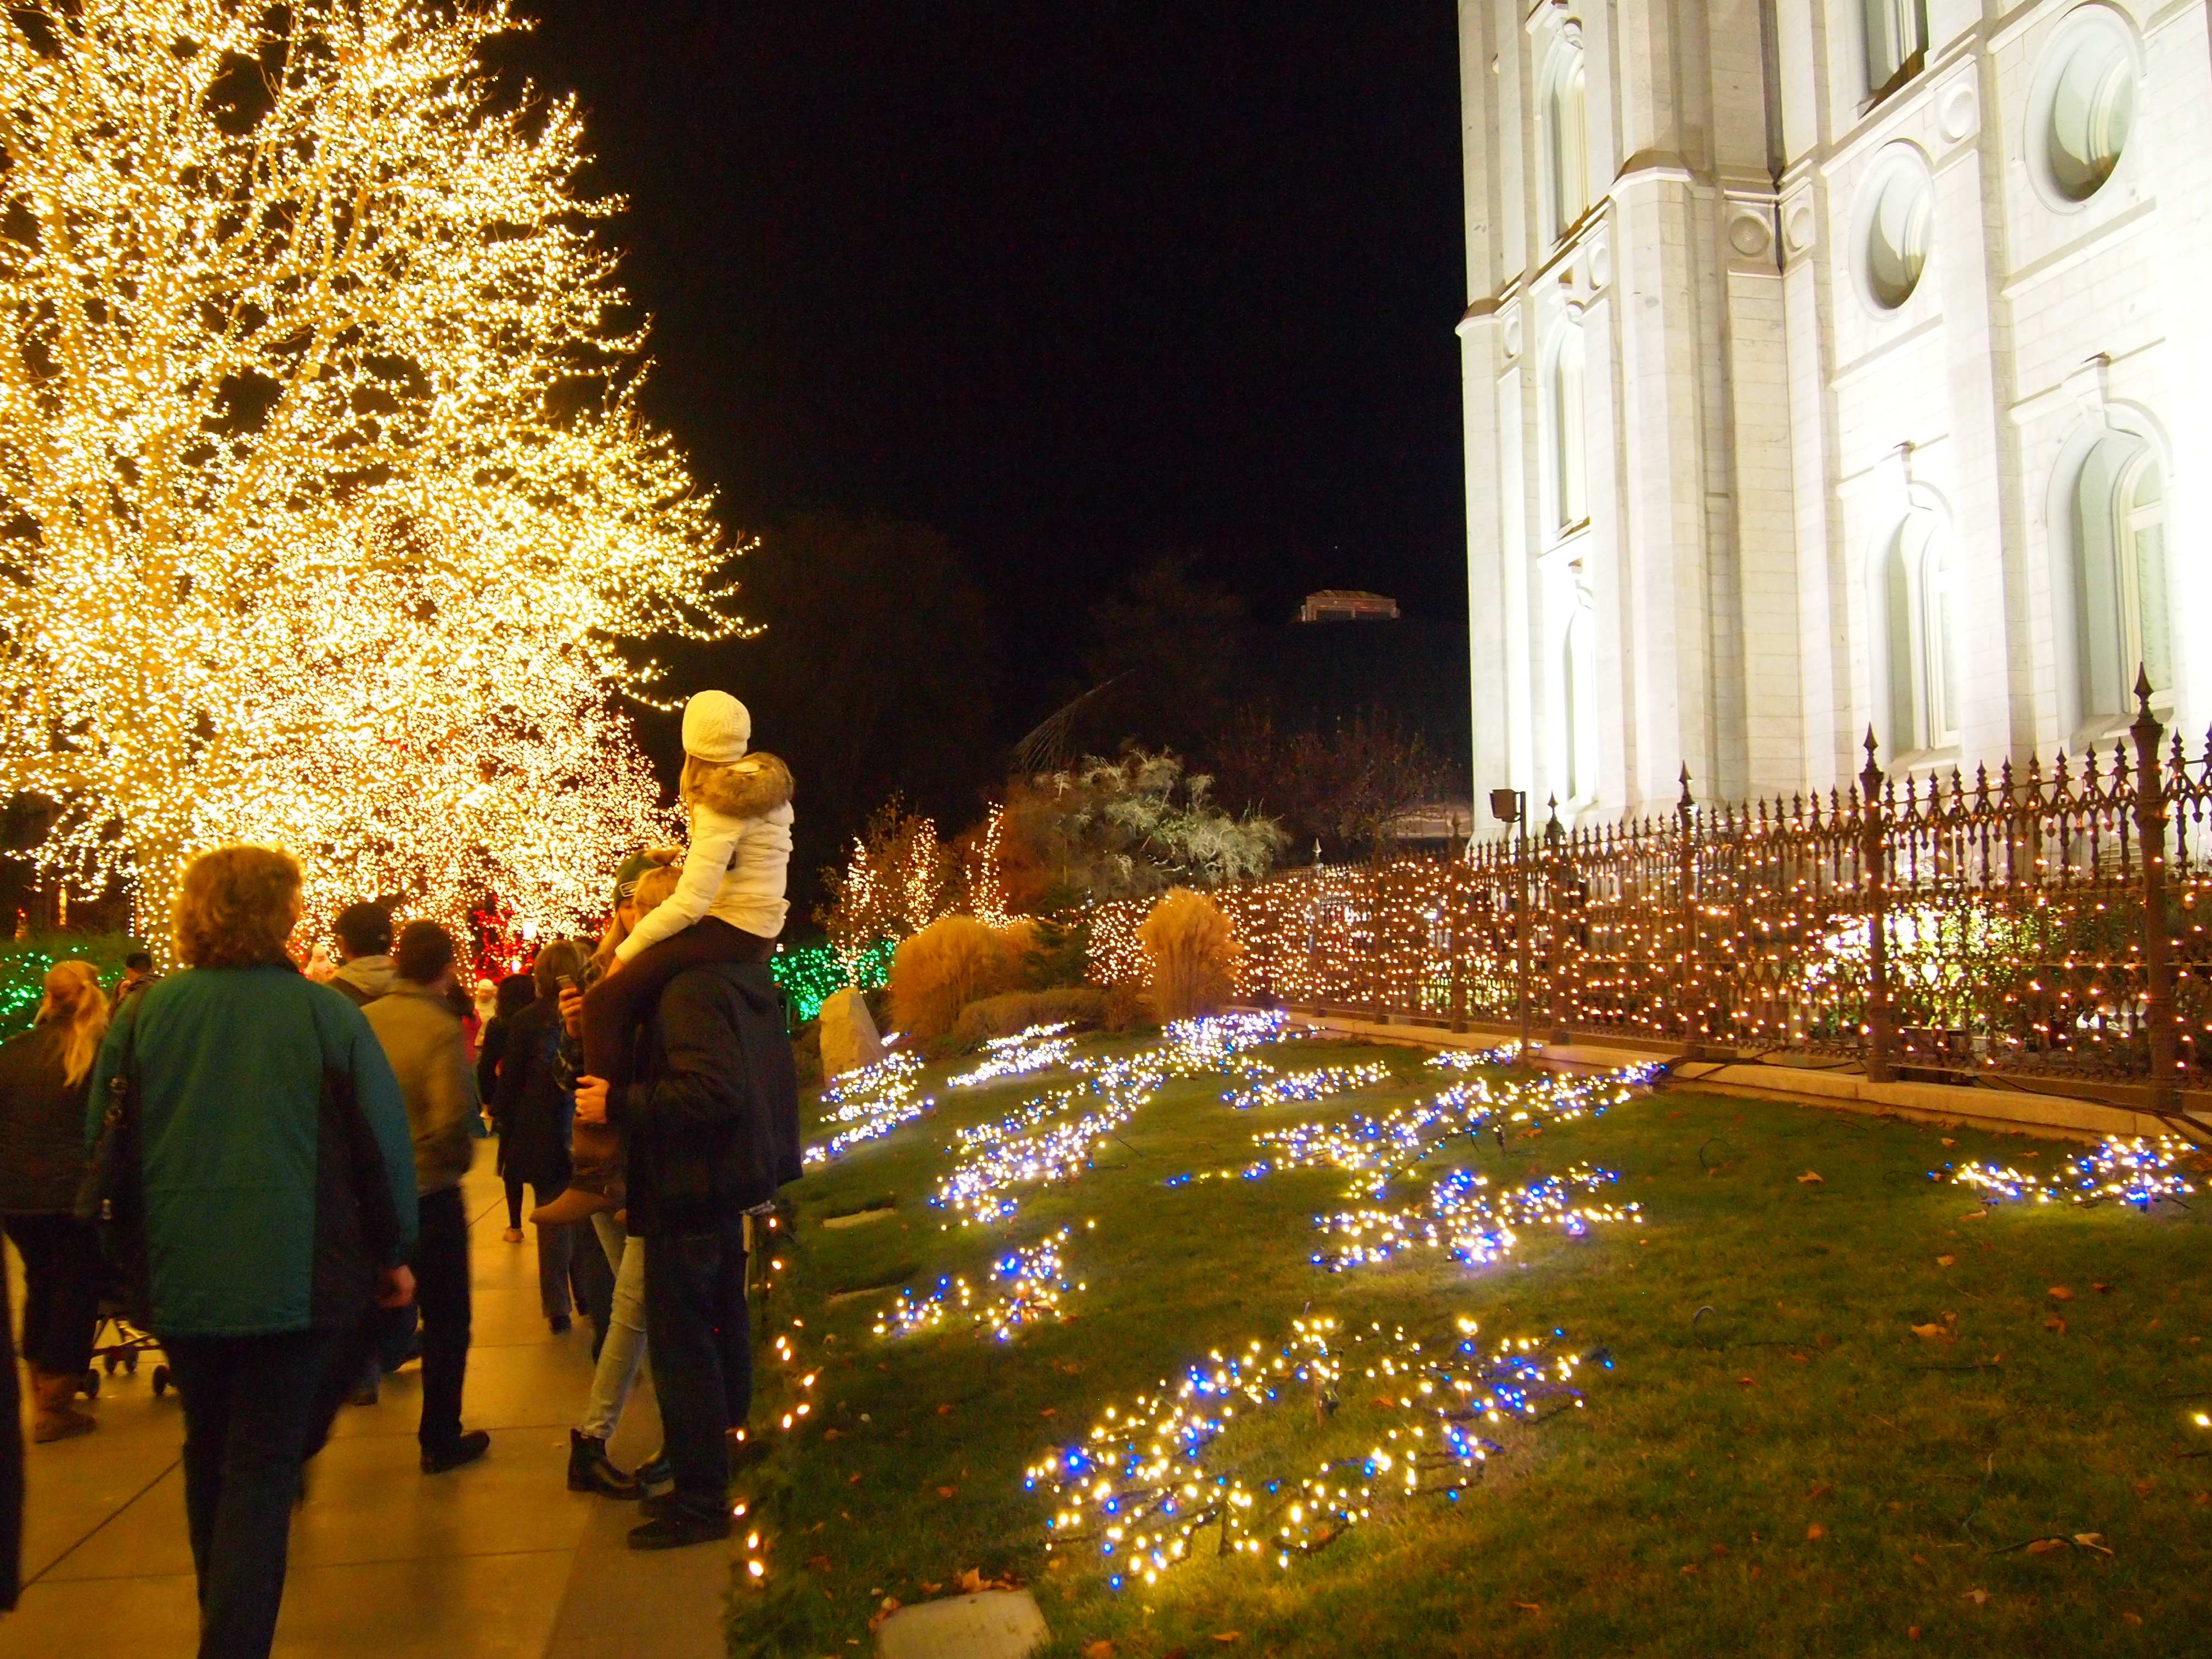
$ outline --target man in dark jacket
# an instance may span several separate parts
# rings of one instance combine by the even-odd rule
[[[629,1231],[648,1241],[645,1289],[647,1346],[675,1487],[666,1497],[645,1500],[647,1521],[629,1534],[632,1548],[675,1547],[730,1536],[728,1433],[744,1425],[751,1399],[751,1361],[745,1301],[744,1214],[799,1175],[795,1071],[779,994],[764,963],[722,963],[688,970],[668,984],[642,1034],[634,1079],[611,1104],[604,1079],[580,1078],[575,1098],[580,1120],[614,1121],[625,1133]]]

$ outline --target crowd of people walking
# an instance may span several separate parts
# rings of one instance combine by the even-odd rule
[[[349,1401],[371,1402],[391,1372],[420,1360],[419,1468],[445,1477],[487,1455],[491,1436],[465,1421],[471,1318],[470,1222],[460,1188],[483,1134],[496,1133],[508,1243],[520,1243],[524,1189],[534,1196],[542,1311],[556,1334],[580,1312],[592,1322],[593,1369],[570,1440],[568,1487],[641,1504],[634,1548],[681,1547],[729,1536],[731,1478],[759,1449],[746,1435],[752,1376],[745,1296],[748,1224],[799,1170],[796,1079],[781,998],[765,965],[784,921],[793,787],[781,762],[750,751],[750,717],[726,693],[700,693],[684,720],[689,848],[639,848],[617,870],[598,945],[555,939],[501,983],[465,984],[462,948],[446,927],[366,899],[337,913],[328,940],[300,941],[303,874],[289,854],[258,846],[216,848],[187,869],[175,902],[173,972],[137,954],[110,994],[88,963],[55,963],[32,1029],[0,1047],[0,1221],[25,1267],[22,1353],[30,1370],[34,1442],[70,1439],[96,1427],[80,1404],[104,1307],[158,1340],[183,1403],[185,1504],[201,1611],[201,1659],[260,1659],[273,1642],[302,1473]],[[617,1467],[607,1449],[642,1366],[651,1365],[664,1449],[634,1471]],[[0,1607],[12,1605],[21,1491],[21,1443],[0,1436]],[[15,1418],[12,1354],[0,1403]]]

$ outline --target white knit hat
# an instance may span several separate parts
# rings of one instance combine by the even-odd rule
[[[709,690],[696,694],[687,702],[682,725],[682,743],[687,754],[702,761],[718,763],[732,763],[745,756],[750,735],[750,716],[744,705],[726,691]]]

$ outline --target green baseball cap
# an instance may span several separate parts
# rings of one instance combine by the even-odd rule
[[[614,896],[617,903],[634,897],[643,875],[659,866],[642,848],[627,857],[618,869],[615,882]]]

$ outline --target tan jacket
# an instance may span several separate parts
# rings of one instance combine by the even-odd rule
[[[396,978],[389,992],[362,1010],[382,1047],[400,1087],[411,1133],[418,1192],[425,1195],[454,1188],[473,1159],[471,1120],[480,1107],[462,1022],[439,995],[410,981]]]

